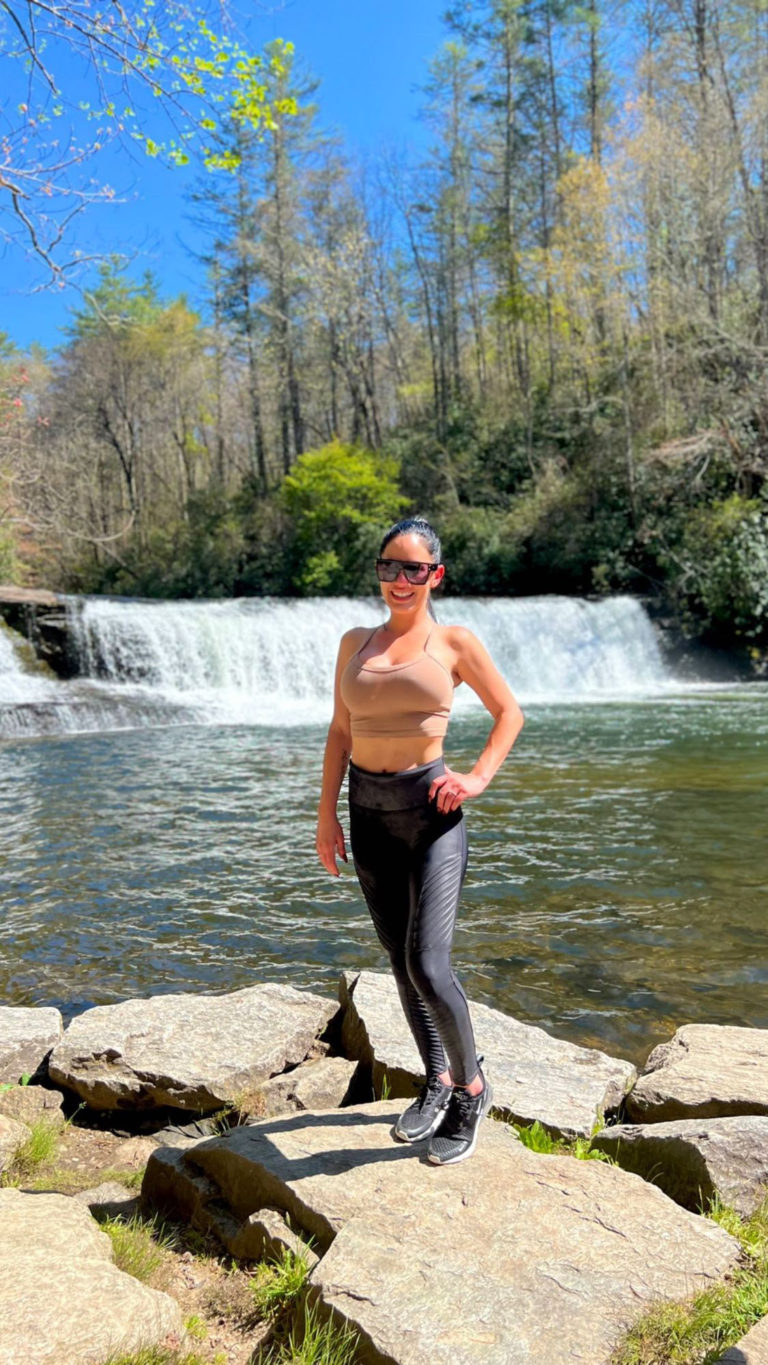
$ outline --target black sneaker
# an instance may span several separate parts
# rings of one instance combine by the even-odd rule
[[[432,1077],[422,1087],[418,1097],[404,1112],[398,1120],[395,1129],[395,1135],[403,1141],[412,1142],[421,1140],[434,1134],[445,1118],[452,1093],[452,1087],[443,1083],[438,1077]]]
[[[430,1143],[428,1151],[429,1161],[435,1164],[451,1164],[459,1162],[471,1156],[475,1149],[480,1121],[491,1107],[493,1096],[492,1087],[481,1071],[485,1088],[477,1095],[471,1095],[465,1088],[455,1087],[452,1092],[446,1116],[439,1131]]]

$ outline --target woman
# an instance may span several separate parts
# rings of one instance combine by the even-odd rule
[[[389,956],[403,1007],[423,1062],[426,1082],[419,1096],[399,1119],[394,1132],[404,1142],[430,1138],[429,1160],[437,1164],[453,1164],[473,1154],[479,1122],[491,1105],[492,1092],[477,1057],[466,997],[451,967],[450,952],[467,855],[462,803],[485,790],[520,731],[524,719],[511,692],[476,636],[464,628],[438,625],[430,613],[430,593],[444,578],[439,538],[426,520],[410,519],[397,523],[384,537],[376,567],[389,617],[383,627],[350,629],[342,638],[337,661],[333,715],[326,744],[316,843],[319,859],[331,875],[339,875],[337,857],[347,860],[344,836],[335,808],[349,762],[350,841],[355,867],[378,937]],[[468,774],[447,768],[442,753],[454,688],[464,681],[476,692],[494,720],[484,751]]]

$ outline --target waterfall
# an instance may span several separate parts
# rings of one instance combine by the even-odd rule
[[[0,633],[0,734],[39,733],[190,721],[273,725],[323,723],[329,716],[336,651],[341,633],[353,626],[377,626],[385,617],[379,599],[246,599],[215,602],[147,602],[102,598],[70,598],[67,604],[69,627],[81,677],[70,683],[52,683],[25,672],[9,632]],[[444,599],[436,604],[440,621],[469,627],[480,637],[522,703],[616,698],[654,692],[669,682],[651,623],[636,600],[622,596],[597,602],[552,596],[523,599]],[[479,702],[466,688],[456,694],[459,711]],[[27,722],[20,724],[20,711],[27,712]]]

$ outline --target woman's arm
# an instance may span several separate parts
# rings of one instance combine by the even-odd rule
[[[341,698],[340,685],[341,676],[354,651],[360,631],[352,630],[342,637],[336,664],[334,688],[334,710],[326,741],[316,835],[316,848],[320,861],[331,875],[338,876],[337,856],[346,862],[347,856],[343,830],[337,816],[337,802],[351,752],[351,738],[349,713]]]
[[[451,633],[451,643],[456,651],[455,671],[476,693],[492,717],[494,722],[485,747],[470,773],[462,774],[449,769],[434,781],[430,790],[430,800],[435,798],[439,811],[448,812],[459,807],[464,800],[478,795],[485,789],[508,754],[524,723],[524,717],[510,689],[483,646],[473,633],[463,628],[456,628]]]

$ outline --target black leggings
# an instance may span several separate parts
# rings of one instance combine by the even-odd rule
[[[349,764],[350,841],[356,871],[379,939],[389,956],[406,1018],[412,1031],[428,1078],[450,1069],[455,1084],[466,1085],[477,1075],[478,1064],[466,996],[452,969],[450,954],[459,898],[467,863],[466,833],[461,810],[442,815],[427,797],[433,779],[445,771],[443,758],[399,773],[373,773]]]

